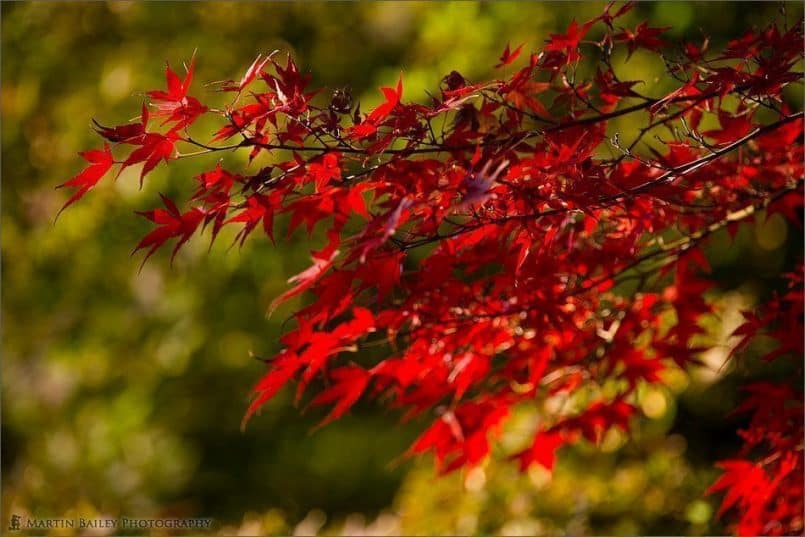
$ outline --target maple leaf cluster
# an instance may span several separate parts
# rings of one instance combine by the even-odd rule
[[[273,302],[270,309],[306,292],[316,298],[293,314],[295,321],[255,389],[244,422],[285,386],[295,384],[297,399],[332,407],[326,422],[339,418],[359,400],[379,399],[410,417],[429,412],[435,419],[411,448],[412,453],[432,452],[442,472],[483,462],[512,408],[523,403],[546,407],[528,448],[512,456],[524,470],[532,464],[552,468],[558,448],[577,441],[598,442],[611,427],[627,430],[636,413],[639,386],[660,383],[666,370],[697,363],[702,317],[713,311],[703,294],[712,284],[701,248],[709,236],[722,229],[730,231],[765,209],[799,224],[803,192],[803,111],[791,109],[781,95],[786,86],[803,82],[793,66],[802,60],[803,24],[781,29],[774,24],[730,42],[723,51],[710,52],[707,39],[675,49],[662,38],[664,27],[620,28],[617,19],[633,6],[609,6],[599,17],[551,36],[539,52],[506,46],[497,66],[500,78],[472,82],[454,70],[443,78],[439,92],[422,104],[403,100],[404,82],[382,89],[382,103],[364,114],[344,89],[329,98],[308,87],[310,80],[290,57],[258,56],[240,79],[218,84],[219,93],[232,96],[224,106],[208,106],[190,94],[194,62],[189,62],[183,80],[168,65],[165,90],[148,91],[139,122],[95,129],[107,142],[102,149],[81,153],[91,165],[62,186],[76,189],[66,206],[80,199],[110,171],[142,163],[141,181],[162,162],[241,150],[264,167],[235,170],[219,165],[196,176],[196,191],[183,209],[163,195],[163,207],[142,213],[157,226],[137,246],[149,255],[173,240],[173,255],[194,235],[209,225],[213,242],[225,226],[235,227],[240,244],[258,228],[274,242],[276,219],[288,215],[287,235],[299,228],[324,231],[325,243],[311,253],[312,266],[289,280],[293,287]],[[791,388],[754,385],[740,410],[753,413],[744,455],[760,446],[771,450],[765,463],[743,458],[721,463],[726,472],[712,490],[727,490],[722,511],[737,509],[739,532],[791,533],[802,530],[802,394]],[[739,333],[747,341],[768,325],[781,344],[776,354],[801,358],[802,281],[761,319],[750,315]],[[638,50],[663,56],[673,88],[658,95],[641,94],[638,82],[619,78],[612,58],[629,57]],[[611,121],[624,116],[638,117],[642,127],[628,140],[611,131]],[[190,132],[200,117],[218,118],[220,127],[205,138]],[[576,73],[582,64],[596,67],[593,79],[580,81]],[[790,319],[799,322],[799,333],[789,330]]]
[[[743,444],[738,458],[718,462],[724,473],[709,489],[708,493],[726,491],[718,516],[733,509],[737,515],[737,531],[742,535],[788,535],[803,528],[803,476],[805,472],[802,454],[805,440],[803,392],[786,383],[759,381],[743,386],[747,396],[732,414],[749,416],[749,425],[739,431]],[[743,312],[745,322],[735,330],[733,335],[742,337],[732,352],[737,352],[755,338],[761,336],[772,337],[778,346],[762,357],[763,361],[797,360],[801,366],[805,339],[803,327],[805,297],[803,293],[803,267],[799,265],[797,272],[786,274],[787,287],[783,293],[778,293],[762,307],[760,315],[750,311]]]

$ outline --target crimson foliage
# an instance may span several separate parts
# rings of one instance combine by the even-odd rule
[[[143,163],[140,180],[161,163],[217,152],[248,151],[249,161],[268,153],[272,163],[255,172],[217,167],[197,175],[196,192],[183,209],[163,195],[163,207],[141,213],[157,226],[137,246],[149,255],[173,240],[173,255],[193,235],[209,225],[213,241],[224,226],[235,226],[240,244],[258,227],[273,241],[275,217],[289,215],[288,233],[323,226],[328,242],[312,253],[312,266],[289,281],[294,286],[271,304],[271,309],[306,290],[317,298],[294,313],[295,326],[282,337],[283,350],[270,359],[243,422],[286,385],[295,383],[298,398],[313,390],[312,405],[333,405],[326,422],[339,418],[359,399],[380,399],[410,416],[432,410],[438,416],[411,448],[412,453],[432,452],[443,472],[480,463],[513,406],[569,398],[580,392],[598,394],[541,416],[531,447],[514,456],[523,469],[535,463],[551,469],[558,447],[581,440],[598,442],[611,426],[626,430],[636,413],[635,394],[640,385],[661,383],[666,369],[694,364],[701,350],[701,320],[713,307],[702,295],[712,284],[701,246],[715,232],[754,218],[758,212],[779,213],[799,226],[803,181],[803,111],[791,109],[780,96],[785,86],[803,81],[793,66],[803,58],[802,24],[782,29],[774,25],[730,41],[724,50],[710,52],[707,39],[672,49],[662,38],[664,29],[641,24],[633,29],[617,27],[616,19],[632,6],[610,6],[600,17],[551,36],[538,53],[507,45],[496,68],[513,74],[484,82],[470,81],[454,70],[442,79],[440,92],[423,104],[404,102],[402,76],[396,86],[382,88],[382,104],[364,114],[345,90],[336,91],[329,100],[318,98],[292,59],[258,56],[240,80],[221,83],[217,89],[233,97],[219,109],[189,95],[193,74],[192,59],[183,78],[167,67],[167,90],[148,91],[139,122],[95,129],[110,145],[81,154],[90,166],[63,185],[76,189],[66,206],[84,196],[108,171]],[[710,491],[725,491],[721,514],[730,512],[740,534],[783,534],[803,530],[802,390],[785,384],[759,383],[745,387],[747,396],[736,412],[751,414],[741,454],[720,464],[725,471]],[[757,312],[746,312],[738,351],[760,333],[775,338],[778,347],[764,359],[803,361],[802,273],[791,274],[789,290]],[[655,97],[640,92],[640,81],[620,79],[612,62],[641,49],[664,59],[673,89]],[[612,132],[611,121],[624,116],[636,116],[641,128],[626,142]],[[206,137],[189,131],[201,116],[219,118],[219,129]],[[586,80],[579,74],[592,63],[596,71]]]

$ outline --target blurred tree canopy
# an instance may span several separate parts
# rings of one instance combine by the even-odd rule
[[[288,310],[266,320],[266,305],[285,289],[285,279],[306,266],[309,247],[302,236],[274,247],[261,240],[248,241],[242,249],[191,241],[170,268],[166,255],[157,255],[138,272],[140,259],[128,255],[149,226],[131,211],[148,209],[157,191],[171,193],[186,167],[159,168],[140,191],[134,170],[102,185],[53,223],[66,194],[53,188],[78,170],[76,152],[95,143],[89,121],[116,125],[138,114],[142,91],[162,84],[164,60],[177,67],[197,50],[197,81],[237,78],[259,52],[288,51],[313,77],[312,86],[331,89],[349,86],[367,110],[378,98],[376,88],[404,74],[407,99],[420,99],[453,69],[472,79],[488,75],[507,42],[537,46],[550,33],[601,13],[603,3],[280,3],[2,3],[2,405],[2,512],[41,516],[201,516],[215,518],[219,529],[255,533],[366,531],[412,534],[489,533],[723,533],[714,516],[714,501],[701,495],[714,476],[712,462],[737,446],[736,422],[723,419],[741,377],[754,374],[749,367],[674,378],[667,390],[645,392],[642,403],[647,418],[632,441],[608,437],[601,449],[565,450],[554,478],[534,472],[519,476],[514,466],[496,461],[468,473],[436,478],[429,462],[398,459],[423,425],[360,406],[348,418],[310,434],[322,413],[299,414],[289,394],[277,400],[242,433],[238,430],[250,388],[264,367],[255,357],[274,353]],[[771,280],[800,252],[801,234],[778,218],[742,229],[733,245],[719,235],[711,243],[716,272],[725,292],[719,299],[721,318],[713,321],[713,336],[724,340],[738,321],[737,311],[769,292]],[[798,17],[802,4],[656,2],[639,4],[624,22],[668,26],[674,42],[709,35],[714,46],[774,17]],[[661,71],[636,54],[623,76],[646,79]],[[524,408],[516,421],[527,429],[534,411]],[[517,425],[505,434],[516,445]],[[716,370],[725,357],[710,356]]]

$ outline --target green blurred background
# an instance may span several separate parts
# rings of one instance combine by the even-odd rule
[[[208,252],[206,239],[193,239],[170,268],[166,254],[158,254],[138,273],[140,258],[128,255],[150,226],[132,211],[153,208],[159,191],[187,197],[192,176],[216,161],[182,161],[159,167],[139,191],[135,171],[102,184],[53,223],[67,193],[53,189],[81,169],[76,152],[99,144],[88,124],[93,116],[106,125],[125,122],[138,114],[142,91],[162,86],[165,59],[177,67],[198,48],[195,94],[205,97],[204,82],[239,77],[259,52],[290,51],[318,88],[350,87],[367,109],[376,99],[378,85],[392,83],[403,70],[407,99],[420,99],[454,68],[471,79],[494,75],[492,68],[507,42],[538,47],[549,34],[564,31],[571,19],[586,20],[602,12],[599,3],[368,3],[354,4],[174,3],[2,3],[2,525],[12,513],[38,517],[119,516],[199,516],[216,518],[217,532],[248,535],[285,533],[494,534],[700,534],[726,531],[714,515],[717,499],[701,496],[716,474],[712,463],[736,449],[738,421],[724,419],[741,380],[758,374],[751,366],[719,368],[729,348],[722,345],[706,357],[711,368],[671,377],[667,388],[644,390],[640,403],[645,414],[632,440],[610,433],[602,446],[564,449],[553,478],[538,469],[522,475],[502,459],[525,441],[533,425],[534,409],[518,409],[492,460],[482,468],[437,479],[430,461],[398,458],[427,422],[399,423],[397,415],[361,405],[347,418],[311,434],[322,413],[300,414],[287,393],[280,396],[242,434],[239,430],[249,391],[264,367],[249,355],[271,355],[293,303],[269,320],[264,316],[268,303],[285,289],[285,279],[307,265],[310,245],[303,236],[274,247],[256,236],[244,248],[227,250],[227,236]],[[763,224],[744,226],[732,247],[724,236],[714,237],[710,249],[719,281],[719,316],[711,320],[712,337],[721,344],[739,321],[738,311],[767,296],[779,271],[790,268],[803,236],[777,216]],[[640,5],[622,21],[629,27],[646,18],[655,26],[672,26],[667,36],[677,42],[710,34],[713,48],[772,18],[799,17],[802,5],[757,4],[654,2]],[[643,79],[662,88],[662,68],[638,52],[624,68],[624,79]]]

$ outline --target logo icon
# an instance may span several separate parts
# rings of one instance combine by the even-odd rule
[[[11,531],[20,531],[21,527],[21,516],[15,514],[11,516],[10,524],[8,529]]]

